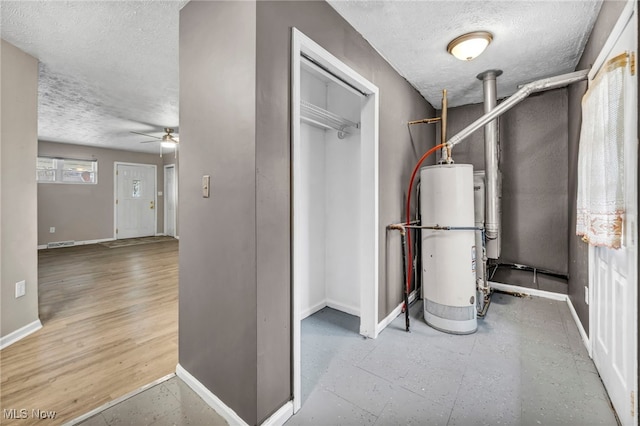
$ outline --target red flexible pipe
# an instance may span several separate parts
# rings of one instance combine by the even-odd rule
[[[443,143],[432,148],[423,155],[417,163],[413,170],[410,181],[407,193],[406,214],[406,225],[409,225],[411,220],[411,195],[414,181],[416,174],[424,160],[432,154],[447,145]],[[407,258],[408,265],[408,269],[406,287],[407,294],[410,294],[410,286],[412,277],[413,261],[412,255],[411,232],[409,228],[407,231],[408,259]],[[403,309],[409,309],[406,305]]]

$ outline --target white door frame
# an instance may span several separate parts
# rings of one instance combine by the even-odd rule
[[[118,226],[117,221],[117,213],[118,206],[116,202],[118,197],[118,165],[127,165],[136,166],[153,167],[154,171],[154,234],[157,234],[157,167],[155,164],[135,163],[114,161],[113,177],[114,191],[113,203],[114,209],[114,221],[113,232],[114,240],[119,238],[116,231]]]
[[[625,225],[626,232],[624,238],[631,238],[635,255],[633,257],[634,261],[629,264],[627,281],[635,290],[632,296],[633,301],[629,314],[632,318],[625,326],[633,328],[630,332],[634,340],[629,346],[633,353],[628,355],[632,357],[630,364],[631,368],[632,395],[635,414],[632,420],[634,425],[638,424],[637,406],[638,396],[638,353],[637,349],[638,339],[638,308],[637,297],[638,273],[637,240],[638,236],[636,215],[634,213]],[[597,73],[605,62],[627,26],[627,24],[635,26],[637,35],[637,2],[633,0],[628,0],[626,5],[611,32],[606,42],[597,57],[589,73],[589,81],[593,80]],[[598,298],[596,296],[596,276],[599,272],[596,268],[596,253],[594,247],[589,246],[589,316],[590,332],[588,349],[590,357],[593,358],[595,347],[598,343],[595,333],[597,320],[596,318]],[[632,92],[631,96],[635,97],[637,92]],[[636,172],[638,166],[636,153]],[[632,112],[637,118],[637,111]],[[638,183],[636,178],[633,183]],[[635,45],[636,51],[639,46]],[[637,198],[635,202],[637,207]]]
[[[299,177],[302,173],[300,151],[301,138],[300,133],[300,70],[301,54],[304,54],[339,78],[367,95],[361,111],[361,147],[360,155],[362,160],[361,181],[369,184],[361,186],[361,211],[372,213],[359,219],[363,237],[361,242],[360,265],[361,286],[360,305],[360,334],[372,338],[377,338],[378,312],[379,218],[378,153],[378,144],[379,90],[376,86],[361,76],[297,29],[292,27],[291,92],[291,126],[292,192],[292,300],[292,342],[293,398],[294,414],[301,408],[301,303],[299,290],[301,271],[298,265],[300,249],[306,243],[296,230],[300,228],[301,219],[297,214],[300,210],[299,202],[302,189],[299,183]]]
[[[177,204],[178,190],[177,177],[176,168],[176,164],[168,164],[163,167],[164,175],[163,173],[164,185],[164,224],[163,231],[166,236],[167,232],[167,215],[168,206],[167,199],[167,169],[172,168],[174,169],[174,201],[175,201],[173,222],[174,236],[176,238],[178,238],[176,224],[177,226],[177,210],[178,202]]]

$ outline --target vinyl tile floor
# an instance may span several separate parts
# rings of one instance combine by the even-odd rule
[[[604,387],[582,341],[566,303],[533,297],[517,297],[495,292],[486,318],[479,321],[478,331],[470,335],[451,335],[434,330],[423,321],[421,301],[411,307],[411,333],[404,332],[404,315],[399,316],[374,340],[361,338],[358,333],[360,319],[326,307],[302,322],[302,409],[288,421],[287,425],[611,425],[617,422]],[[83,425],[221,425],[227,424],[178,378],[173,377],[85,421]]]
[[[453,335],[436,331],[424,322],[421,301],[411,307],[411,333],[404,331],[404,314],[397,317],[375,340],[365,339],[358,335],[359,319],[327,307],[302,322],[302,409],[288,421],[287,425],[581,425],[617,425],[617,421],[600,378],[588,354],[566,303],[534,297],[518,297],[494,292],[487,316],[478,321],[478,332],[468,335]]]
[[[229,424],[211,408],[176,375],[169,379],[131,397],[79,423],[71,422],[84,426],[103,426],[120,425],[142,426],[147,425],[162,426],[167,425],[220,426]]]

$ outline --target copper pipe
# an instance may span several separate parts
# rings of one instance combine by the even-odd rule
[[[442,119],[439,117],[435,117],[433,118],[427,118],[419,120],[412,121],[408,122],[409,125],[418,124],[431,124],[439,122]]]
[[[443,145],[446,141],[447,125],[447,90],[443,89],[442,107],[441,118],[441,142]]]
[[[386,227],[390,230],[398,230],[402,232],[404,232],[406,227],[419,224],[419,220],[415,220],[408,223],[404,222],[405,223],[400,223],[390,224]]]
[[[443,89],[442,107],[441,116],[441,144],[446,144],[447,124],[447,111],[448,107],[447,90]],[[441,156],[441,160],[444,160],[447,164],[451,164],[453,161],[451,157],[451,145],[446,145],[442,150]]]
[[[403,224],[390,224],[392,225],[388,225],[388,229],[392,230],[396,230],[400,231],[401,235],[405,235],[405,225]]]
[[[403,276],[404,282],[407,282],[407,260],[406,249],[407,245],[405,224],[392,224],[388,225],[388,229],[399,230],[401,235],[401,240],[403,263]],[[410,330],[409,303],[409,290],[407,286],[404,286],[404,291],[403,295],[404,301],[405,325],[406,331],[409,332]]]

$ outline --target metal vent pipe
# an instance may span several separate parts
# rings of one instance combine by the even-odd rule
[[[519,90],[489,113],[485,114],[459,132],[446,142],[453,148],[454,147],[483,126],[501,115],[516,105],[527,97],[532,93],[559,88],[579,81],[586,80],[588,75],[588,69],[539,80],[523,85]]]
[[[456,134],[447,141],[449,150],[454,147],[483,126],[488,125],[501,115],[519,103],[531,94],[534,93],[566,86],[573,83],[587,79],[589,70],[582,70],[535,81],[521,86],[519,90],[496,107],[495,83],[496,71],[489,71],[478,76],[483,80],[485,89],[485,114]],[[494,247],[498,249],[499,256],[499,228],[490,236],[489,230],[490,221],[499,225],[500,214],[498,200],[495,200],[495,210],[488,208],[485,220],[488,238],[497,238],[493,240],[489,239],[487,249],[489,257],[496,258],[496,253],[492,248],[491,240],[496,243]],[[496,194],[499,189],[499,173],[490,179],[489,174],[490,164],[486,164],[487,207],[494,202],[495,197],[489,197],[489,186],[495,182],[495,186],[491,191]],[[486,149],[485,156],[490,157],[489,162],[495,161],[497,171],[497,143],[494,152],[491,148]],[[490,96],[494,99],[487,105],[486,99]],[[491,72],[495,73],[493,77],[487,74]],[[490,131],[485,130],[485,135]]]
[[[499,181],[500,177],[498,167],[498,120],[495,118],[484,126],[484,144],[485,166],[485,201],[485,226],[487,242],[487,254],[489,258],[497,259],[500,254],[500,202],[501,194],[499,193],[500,187]],[[497,97],[496,78],[502,74],[502,70],[488,70],[478,75],[477,78],[483,81],[484,103],[484,113],[487,114],[497,107]]]

